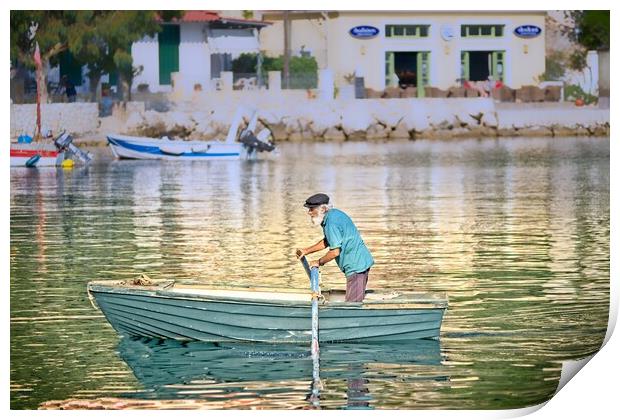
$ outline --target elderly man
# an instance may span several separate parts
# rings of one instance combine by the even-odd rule
[[[310,247],[296,250],[297,258],[328,248],[330,249],[326,254],[317,260],[310,261],[309,266],[314,267],[321,266],[334,259],[347,278],[346,293],[345,300],[352,302],[361,302],[364,298],[370,268],[375,262],[363,241],[356,227],[348,215],[341,211],[332,207],[329,202],[329,196],[319,193],[308,198],[303,206],[307,208],[313,224],[323,228],[324,238]]]

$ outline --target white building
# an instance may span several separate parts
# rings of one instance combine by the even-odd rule
[[[457,85],[460,79],[475,81],[499,80],[511,88],[537,84],[537,79],[545,70],[545,11],[374,11],[301,11],[289,12],[290,25],[289,32],[291,54],[297,54],[302,49],[312,52],[321,68],[332,69],[336,85],[341,86],[350,83],[352,74],[365,77],[365,86],[378,90],[403,82],[415,87],[430,86],[445,89]],[[284,15],[281,11],[264,12],[263,18],[274,23],[260,32],[261,47],[267,51],[283,51]]]
[[[259,30],[269,23],[234,17],[222,17],[219,13],[211,11],[186,11],[183,17],[176,21],[162,24],[164,30],[153,37],[146,37],[132,45],[132,54],[135,67],[142,66],[143,70],[134,80],[133,89],[140,85],[147,85],[150,92],[171,92],[173,79],[185,89],[192,90],[199,84],[202,90],[208,90],[213,88],[222,71],[230,71],[233,60],[243,53],[259,53]]]

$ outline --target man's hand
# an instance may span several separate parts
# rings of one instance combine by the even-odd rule
[[[303,256],[305,255],[305,249],[297,249],[296,252],[296,257],[299,259]]]
[[[320,260],[312,260],[314,261],[310,261],[309,264],[310,268],[316,268],[314,267],[318,268],[320,266],[319,261]]]

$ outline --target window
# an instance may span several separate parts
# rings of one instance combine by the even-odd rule
[[[461,37],[502,37],[503,33],[504,25],[461,25]]]
[[[391,38],[420,38],[429,36],[429,29],[430,25],[386,25],[385,30],[386,37]]]

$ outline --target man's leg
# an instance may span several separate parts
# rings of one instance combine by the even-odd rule
[[[346,293],[345,297],[345,301],[352,302],[359,302],[363,301],[368,280],[369,270],[365,270],[367,271],[360,273],[356,273],[352,275],[347,277]]]

